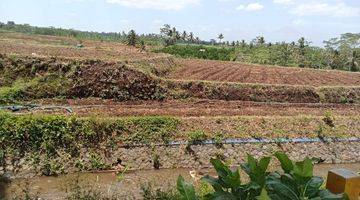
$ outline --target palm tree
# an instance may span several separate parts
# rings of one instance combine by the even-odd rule
[[[223,38],[224,40],[224,36],[221,32],[218,36],[218,40],[219,38],[221,44],[222,40]]]
[[[185,31],[183,31],[181,38],[181,39],[185,41],[187,38],[187,32]]]
[[[346,63],[349,65],[349,71],[358,71],[359,69],[358,70],[359,65],[357,61],[357,55],[355,50],[353,50],[352,55],[349,59],[350,60]]]
[[[256,38],[257,42],[258,45],[262,45],[265,44],[265,40],[263,36],[259,36]]]
[[[195,40],[198,45],[200,42],[200,38],[198,37],[196,37]]]
[[[193,42],[194,40],[194,36],[193,32],[190,32],[188,37],[190,42]]]

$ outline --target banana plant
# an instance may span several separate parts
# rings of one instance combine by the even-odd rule
[[[266,187],[268,195],[272,200],[281,200],[285,199],[298,200],[342,200],[347,198],[343,195],[337,195],[333,194],[327,190],[321,188],[324,182],[323,178],[315,176],[313,176],[313,168],[314,166],[311,159],[307,158],[300,162],[294,162],[289,159],[287,155],[281,152],[277,152],[273,155],[280,161],[284,173],[275,172],[270,174],[266,179]]]

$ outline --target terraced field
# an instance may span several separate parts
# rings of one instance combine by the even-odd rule
[[[0,53],[7,54],[13,54],[33,56],[48,57],[70,58],[77,59],[104,59],[110,61],[117,61],[132,60],[147,59],[155,57],[164,57],[164,54],[157,54],[146,52],[141,52],[137,49],[118,42],[112,42],[92,40],[86,40],[80,41],[74,38],[69,37],[29,35],[25,34],[4,31],[0,31],[0,45],[1,43]],[[81,48],[76,48],[80,42],[84,46]]]
[[[21,162],[10,160],[17,159],[16,155],[5,158],[2,162],[28,164],[38,170],[38,174],[49,175],[72,172],[78,170],[85,171],[114,169],[118,161],[110,160],[111,151],[120,147],[119,152],[126,153],[129,147],[136,152],[137,145],[150,146],[154,144],[167,146],[170,141],[186,141],[191,145],[210,139],[220,142],[229,139],[261,139],[306,138],[323,140],[325,138],[360,138],[360,73],[253,65],[231,62],[180,59],[164,54],[158,54],[151,52],[141,52],[136,48],[119,43],[87,40],[82,42],[85,46],[81,48],[75,47],[79,41],[71,38],[29,35],[5,32],[0,32],[0,108],[8,112],[0,112],[0,134],[5,133],[0,147],[7,148],[8,156],[13,152],[19,152],[28,157]],[[156,151],[149,148],[145,156],[151,162]],[[39,157],[37,165],[27,161]],[[185,152],[191,160],[195,153]],[[136,162],[144,163],[141,159],[136,158]],[[214,147],[214,153],[218,153],[218,147]],[[333,162],[331,158],[326,158],[327,162]]]
[[[355,73],[330,70],[321,70],[271,66],[263,66],[259,65],[238,63],[234,62],[204,60],[184,59],[179,61],[182,67],[170,74],[169,78],[180,80],[200,80],[226,82],[251,83],[266,84],[289,85],[325,86],[360,86],[360,73]]]
[[[93,99],[65,100],[59,100],[44,99],[31,102],[40,105],[44,107],[37,107],[29,109],[24,108],[23,113],[45,113],[50,114],[57,113],[67,115],[73,115],[65,109],[70,107],[75,114],[83,117],[90,116],[113,117],[138,116],[154,116],[158,115],[180,117],[194,117],[229,116],[295,116],[302,115],[323,116],[325,112],[330,112],[334,115],[345,116],[352,116],[360,114],[360,105],[342,104],[316,103],[270,103],[243,101],[206,100],[208,99],[198,100],[177,100],[155,101],[142,101],[120,102],[111,100]]]

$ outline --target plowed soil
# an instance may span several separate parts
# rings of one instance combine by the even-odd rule
[[[209,81],[232,82],[250,83],[269,84],[301,85],[320,86],[360,86],[360,73],[347,72],[331,70],[320,70],[314,69],[292,68],[288,67],[266,66],[249,64],[245,64],[233,62],[186,59],[179,60],[182,67],[172,73],[168,78],[184,80],[205,80]]]
[[[62,100],[57,102],[53,100],[44,100],[36,102],[43,105],[58,105],[72,108],[75,113],[80,116],[111,116],[115,117],[124,116],[138,116],[161,115],[187,117],[218,116],[237,116],[241,115],[254,116],[285,116],[308,115],[312,115],[323,116],[325,112],[329,111],[335,115],[349,116],[360,115],[360,105],[340,104],[308,104],[286,103],[260,103],[254,102],[232,101],[206,100],[178,101],[174,100],[161,102],[157,101],[141,101],[117,102],[110,100],[88,99],[82,100]],[[30,112],[41,113],[56,113],[69,114],[63,109],[55,108],[57,109],[37,109]]]
[[[82,59],[97,59],[118,61],[121,60],[130,60],[147,59],[157,57],[163,57],[167,55],[144,52],[140,52],[138,48],[131,47],[118,42],[113,42],[89,40],[85,40],[81,41],[84,47],[78,48],[75,46],[81,42],[73,38],[67,37],[37,35],[28,35],[19,33],[7,32],[0,32],[0,53],[7,54],[34,55],[48,57],[58,57]]]

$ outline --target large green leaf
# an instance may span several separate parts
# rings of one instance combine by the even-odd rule
[[[319,177],[312,177],[306,184],[304,189],[305,189],[304,193],[305,197],[311,198],[316,197],[324,181],[323,178]]]
[[[227,166],[218,159],[211,159],[210,161],[214,167],[217,172],[218,176],[221,177],[225,177],[232,173],[228,166]]]
[[[265,173],[267,169],[271,159],[270,157],[265,157],[261,158],[257,167],[258,168],[257,172],[258,170],[259,174],[261,174]]]
[[[223,191],[222,186],[219,182],[219,180],[208,175],[205,176],[200,179],[208,183],[213,187],[215,191]]]
[[[299,186],[298,182],[294,179],[294,177],[289,174],[283,174],[285,175],[281,175],[280,180],[283,184],[287,185],[290,189],[296,193],[296,195],[300,196]]]
[[[218,180],[216,182],[222,186],[224,188],[230,188],[234,190],[235,190],[241,186],[240,175],[239,170],[232,172],[228,166],[227,166],[218,159],[211,159],[211,163],[212,163],[214,167],[217,172],[218,176]],[[215,186],[214,189],[218,190],[218,186],[217,185],[215,189]],[[214,178],[213,182],[215,180]]]
[[[345,195],[341,194],[334,194],[327,190],[322,190],[320,191],[319,191],[318,195],[320,196],[321,200],[346,200],[349,198]]]
[[[255,199],[260,200],[271,200],[267,193],[266,189],[264,187],[261,192],[260,196],[259,196]]]
[[[293,200],[300,200],[300,199],[297,194],[296,191],[294,191],[288,186],[283,183],[279,180],[270,180],[267,182],[267,186],[270,198],[272,196],[276,196],[280,198],[281,199],[288,200],[286,199]],[[271,194],[273,195],[270,195]]]
[[[293,163],[285,153],[281,152],[277,152],[274,154],[276,158],[280,161],[282,169],[283,169],[285,173],[290,173],[294,168],[294,167]]]
[[[241,167],[249,176],[252,182],[253,182],[257,183],[260,187],[260,190],[265,184],[265,179],[268,174],[267,172],[266,172],[271,159],[270,157],[264,157],[259,160],[261,161],[257,161],[253,156],[249,155],[248,154],[248,159],[247,163],[242,164]],[[260,191],[257,192],[260,193]]]
[[[206,199],[209,200],[237,200],[240,198],[238,198],[234,195],[228,192],[222,191],[218,191],[216,192],[215,192],[206,196]]]
[[[307,158],[305,160],[300,162],[296,162],[296,163],[294,167],[294,175],[296,175],[298,177],[306,178],[314,176],[313,175],[313,166],[314,166],[311,159]]]
[[[186,182],[182,176],[179,176],[177,180],[177,188],[181,196],[181,200],[198,200],[198,199],[195,192],[194,186]]]
[[[241,186],[240,175],[239,170],[235,170],[237,171],[233,172],[227,176],[223,178],[224,183],[226,183],[229,187],[230,188],[234,190]]]

